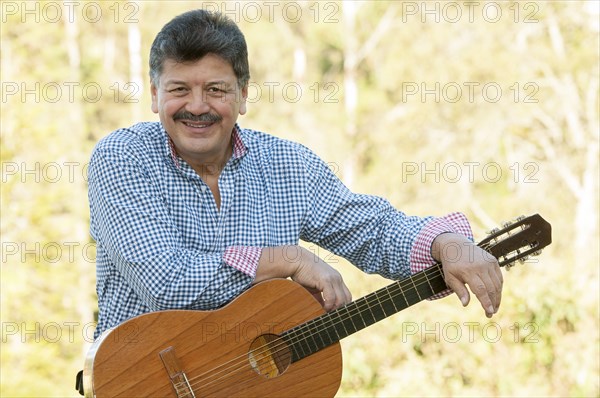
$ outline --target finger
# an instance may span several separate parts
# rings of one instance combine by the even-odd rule
[[[350,291],[347,286],[343,282],[343,289],[345,296],[345,303],[343,304],[347,304],[351,302],[352,300],[352,295]]]
[[[342,306],[347,303],[347,295],[344,289],[344,285],[341,279],[332,282],[331,287],[335,295],[335,302],[332,303],[332,309],[336,309]]]
[[[328,312],[329,311],[333,309],[335,302],[335,295],[331,290],[330,288],[327,288],[323,290],[322,294],[323,302],[323,306],[324,310]]]
[[[340,276],[331,280],[328,284],[328,288],[324,292],[324,297],[327,290],[327,294],[325,302],[326,304],[325,309],[330,310],[335,309],[340,307],[351,302],[352,300],[352,296],[348,288],[340,275]]]
[[[496,258],[494,258],[487,261],[488,265],[487,269],[488,271],[488,275],[493,283],[494,289],[495,294],[493,302],[495,313],[498,311],[500,305],[502,292],[503,280],[503,276],[500,267]]]
[[[496,301],[497,295],[496,289],[489,275],[487,273],[479,276],[474,276],[467,282],[471,291],[472,291],[480,302],[488,318],[492,316],[495,312],[494,302]]]
[[[496,294],[494,304],[493,302],[495,309],[495,313],[497,312],[500,306],[502,294],[502,290],[503,282],[501,272],[499,278],[498,273],[495,268],[494,270],[490,271],[489,274],[495,289]]]
[[[459,280],[451,274],[447,274],[445,280],[446,283],[449,288],[456,293],[463,306],[467,306],[470,300],[470,295],[464,283]]]
[[[503,275],[501,270],[500,267],[496,261],[496,263],[494,267],[493,266],[494,272],[499,281],[501,286],[503,285]]]
[[[326,311],[330,311],[340,306],[342,298],[340,296],[340,292],[336,290],[335,284],[331,283],[327,283],[323,290],[324,308]]]

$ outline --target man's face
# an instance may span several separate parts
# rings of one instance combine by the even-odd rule
[[[151,84],[152,102],[152,111],[159,114],[161,123],[172,140],[179,155],[193,166],[223,166],[230,155],[231,141],[231,133],[238,116],[246,113],[247,88],[239,89],[237,79],[230,64],[220,57],[212,54],[208,54],[196,62],[178,63],[171,60],[165,60],[158,86]]]

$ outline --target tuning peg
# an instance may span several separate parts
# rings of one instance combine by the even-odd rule
[[[510,227],[513,223],[509,221],[508,222],[503,222],[502,225],[504,228]]]
[[[542,249],[538,250],[530,254],[532,256],[537,256],[541,254],[542,250],[540,250]]]
[[[522,264],[526,262],[528,260],[529,256],[528,254],[527,256],[525,256],[519,259],[518,261]]]
[[[523,215],[521,215],[517,217],[514,220],[514,222],[518,222],[525,219],[526,217]]]
[[[489,235],[491,235],[495,234],[501,230],[498,228],[492,228],[492,229],[486,232]]]

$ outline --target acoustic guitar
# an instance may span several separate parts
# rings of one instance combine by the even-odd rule
[[[249,289],[223,308],[212,311],[170,310],[142,314],[106,331],[95,341],[86,358],[83,373],[85,397],[333,397],[339,388],[342,372],[342,356],[339,340],[446,289],[441,265],[437,264],[408,278],[396,282],[326,314],[318,302],[306,289],[292,281],[284,279],[262,282]],[[478,245],[498,259],[500,265],[509,267],[515,262],[536,254],[551,242],[551,225],[537,214],[529,217],[523,217],[494,230]]]

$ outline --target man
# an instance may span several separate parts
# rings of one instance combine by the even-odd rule
[[[150,63],[152,110],[159,115],[160,122],[142,123],[114,132],[97,143],[89,167],[89,193],[92,235],[97,243],[97,290],[99,302],[99,318],[95,336],[132,317],[150,311],[170,309],[214,309],[225,305],[253,284],[273,278],[291,278],[311,291],[328,311],[351,301],[351,294],[339,273],[317,256],[298,245],[300,239],[313,242],[345,258],[364,271],[395,279],[406,277],[440,260],[447,284],[466,306],[470,299],[466,284],[479,300],[488,318],[498,310],[503,280],[496,260],[471,242],[471,230],[464,216],[456,213],[440,218],[407,217],[381,198],[351,193],[316,155],[304,146],[238,126],[237,116],[245,114],[249,71],[245,38],[234,23],[220,14],[197,9],[175,18],[162,29],[151,46]]]

